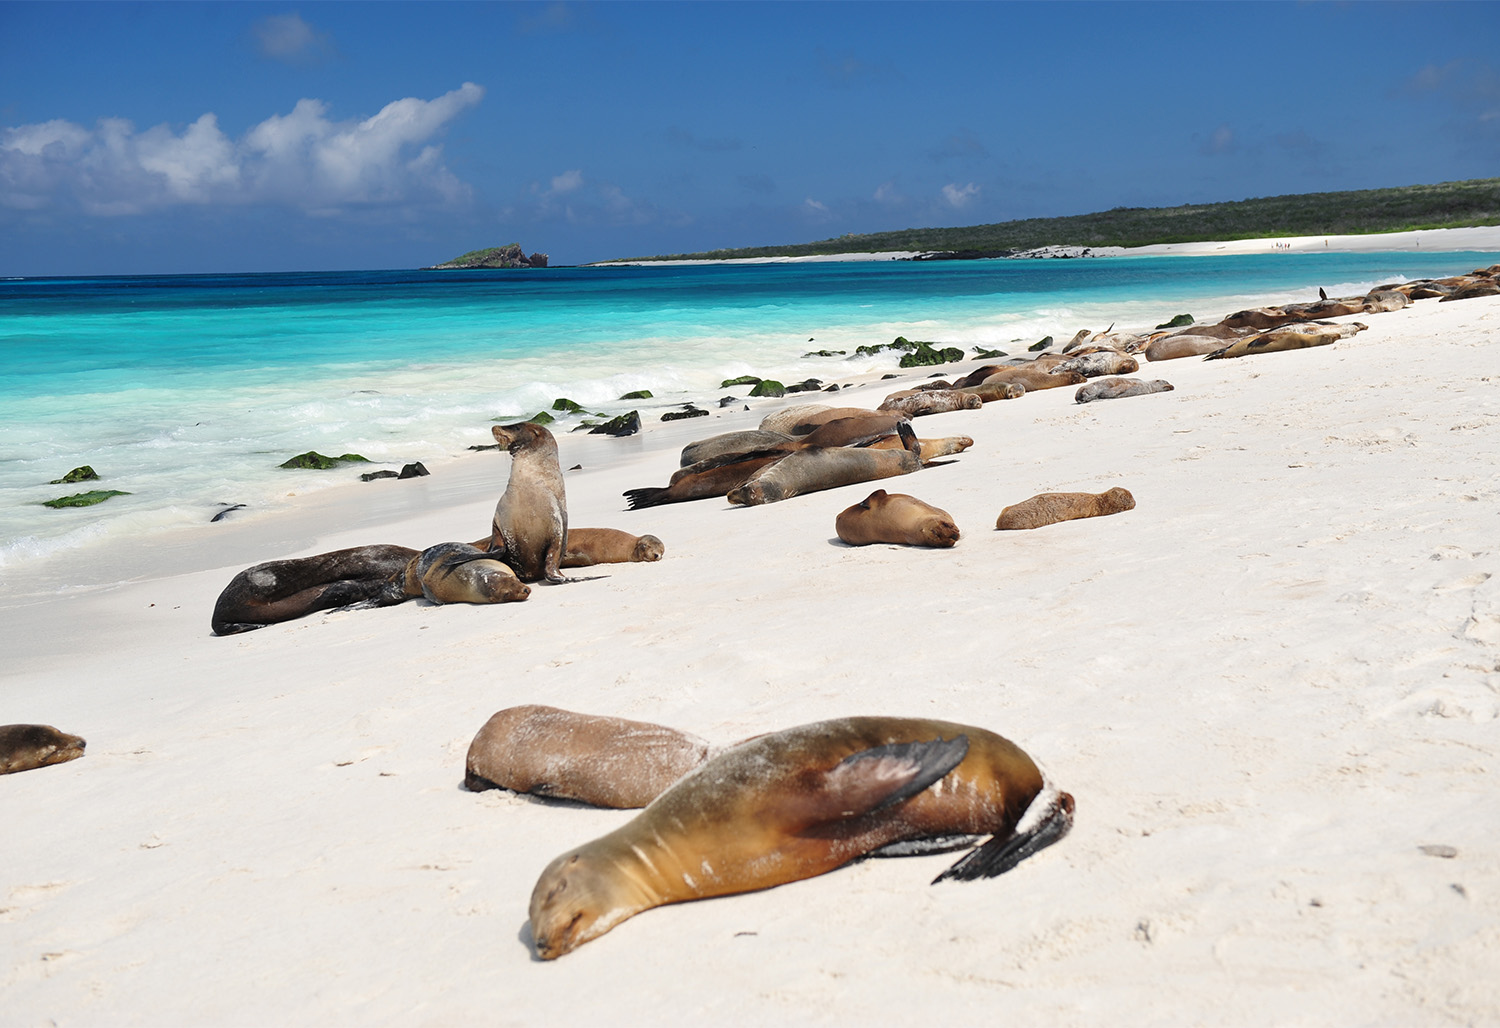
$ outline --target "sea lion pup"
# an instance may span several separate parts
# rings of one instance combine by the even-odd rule
[[[565,568],[585,567],[605,563],[650,562],[660,561],[664,553],[664,543],[654,535],[637,536],[621,530],[605,528],[574,528],[569,530],[566,542],[566,549],[561,565]]]
[[[845,447],[809,448],[794,453],[760,471],[726,495],[731,504],[749,506],[777,502],[805,493],[911,473],[921,469],[920,446],[912,435],[912,448],[899,450]]]
[[[708,745],[703,739],[662,726],[611,717],[584,715],[540,704],[503,709],[490,717],[471,742],[466,759],[465,787],[473,791],[496,788],[614,808],[642,808],[707,759]]]
[[[887,397],[876,409],[885,412],[899,412],[914,417],[971,409],[977,409],[983,405],[983,400],[970,393],[950,389],[944,390],[921,391],[913,395],[897,398]]]
[[[1229,345],[1205,355],[1203,360],[1226,359],[1261,353],[1279,352],[1325,345],[1347,338],[1367,329],[1366,325],[1356,322],[1339,325],[1299,323],[1286,326],[1233,342]]]
[[[62,732],[51,725],[29,724],[0,725],[0,774],[14,773],[73,760],[83,756],[86,745],[84,738]]]
[[[1004,508],[997,519],[996,530],[1034,529],[1062,521],[1109,515],[1133,509],[1136,505],[1132,494],[1124,488],[1114,487],[1100,494],[1082,493],[1044,493]]]
[[[210,622],[216,635],[236,634],[291,620],[322,610],[358,605],[376,607],[400,603],[420,593],[408,594],[405,588],[405,568],[420,551],[411,548],[391,545],[370,545],[350,548],[307,557],[271,561],[253,566],[237,574],[219,595]]]
[[[501,556],[522,581],[568,582],[559,570],[567,538],[567,514],[564,483],[555,438],[545,427],[528,422],[491,428],[493,436],[511,455],[512,461],[506,490],[498,502],[493,519],[490,551]]]
[[[1075,403],[1085,403],[1101,400],[1151,394],[1174,390],[1172,384],[1164,380],[1147,380],[1119,377],[1108,377],[1095,379],[1080,387],[1075,395]]]
[[[1123,375],[1133,373],[1140,369],[1136,358],[1115,350],[1103,349],[1078,355],[1053,367],[1051,373],[1055,375],[1068,371],[1076,371],[1086,378],[1093,378],[1109,375]]]
[[[758,737],[731,747],[677,782],[622,828],[555,858],[541,874],[530,900],[530,927],[539,958],[552,960],[599,936],[631,916],[660,905],[762,889],[823,874],[884,848],[891,854],[941,851],[985,834],[993,836],[934,880],[993,877],[1064,836],[1071,826],[1075,801],[1048,782],[1031,758],[1012,742],[983,729],[943,721],[882,717],[853,717],[806,725]]]
[[[943,548],[954,546],[960,536],[959,529],[947,512],[907,494],[889,494],[884,490],[875,490],[864,500],[842,511],[835,519],[836,533],[841,540],[851,545],[886,543]]]
[[[408,595],[421,595],[433,603],[444,604],[460,602],[482,604],[523,601],[529,596],[530,590],[496,554],[466,543],[446,542],[425,549],[408,563],[405,573],[405,590]]]

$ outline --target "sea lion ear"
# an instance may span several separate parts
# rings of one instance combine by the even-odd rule
[[[920,793],[958,766],[967,754],[968,738],[961,734],[950,740],[936,739],[919,742],[896,743],[870,748],[850,755],[823,775],[821,786],[803,797],[808,809],[804,812],[809,823],[861,816],[894,805]]]

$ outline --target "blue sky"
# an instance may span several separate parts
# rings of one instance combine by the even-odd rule
[[[0,274],[103,274],[389,268],[431,264],[471,248],[517,241],[560,264],[646,254],[804,241],[852,233],[1325,191],[1500,176],[1500,4],[1494,3],[551,3],[269,3],[0,3]]]

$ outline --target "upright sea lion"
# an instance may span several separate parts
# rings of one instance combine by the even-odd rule
[[[474,737],[467,754],[465,786],[474,792],[497,787],[541,796],[574,800],[602,807],[642,808],[707,759],[708,744],[699,738],[662,726],[617,718],[579,714],[548,706],[529,705],[505,709],[494,714]]]
[[[493,521],[491,550],[512,567],[523,582],[543,580],[553,583],[569,581],[559,572],[567,537],[567,514],[564,483],[556,442],[549,429],[526,421],[517,425],[492,427],[492,435],[513,456],[507,488],[497,504]]]
[[[1135,504],[1132,494],[1124,488],[1114,487],[1100,494],[1082,493],[1048,493],[1040,494],[1003,509],[997,520],[996,530],[1032,529],[1067,520],[1109,515],[1133,509]]]
[[[1171,383],[1164,380],[1147,380],[1119,377],[1108,377],[1095,379],[1080,387],[1075,395],[1075,402],[1086,403],[1098,400],[1128,397],[1170,391],[1174,389]]]
[[[1048,782],[1031,758],[1012,742],[983,729],[942,721],[880,717],[854,717],[802,726],[748,740],[721,753],[673,785],[624,827],[555,858],[541,874],[530,901],[530,927],[538,956],[554,960],[640,912],[659,905],[756,890],[813,877],[880,850],[932,852],[988,834],[993,837],[938,877],[966,880],[997,875],[1066,834],[1073,820],[1074,800]]]
[[[836,533],[841,540],[852,545],[886,543],[933,547],[953,547],[961,535],[951,516],[947,512],[907,494],[889,494],[884,490],[875,490],[864,500],[842,511],[835,519]]]
[[[265,562],[238,573],[219,595],[210,622],[216,635],[236,634],[295,619],[317,611],[353,605],[384,606],[400,603],[411,597],[405,590],[405,568],[420,551],[394,545],[370,545],[350,548],[307,557]]]
[[[62,732],[51,725],[29,724],[0,725],[0,774],[14,773],[73,760],[83,756],[86,745],[84,738]]]
[[[405,589],[409,595],[421,595],[431,602],[442,604],[463,602],[481,604],[523,601],[529,596],[530,590],[496,554],[466,543],[446,542],[429,547],[411,560],[406,568]]]
[[[730,503],[749,506],[775,502],[805,493],[911,473],[921,469],[922,463],[919,453],[911,450],[884,450],[868,448],[833,447],[803,449],[763,469],[726,495]]]
[[[651,562],[660,560],[664,553],[664,543],[654,535],[637,536],[621,530],[604,528],[574,528],[569,530],[566,550],[561,566],[566,568],[583,567],[606,563]]]

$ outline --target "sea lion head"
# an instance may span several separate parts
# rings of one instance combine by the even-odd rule
[[[529,907],[531,930],[537,954],[542,960],[552,960],[605,933],[626,918],[652,904],[642,902],[629,880],[609,857],[589,845],[556,857],[543,872],[534,888]]]
[[[70,761],[83,756],[86,744],[83,738],[59,730],[49,725],[24,724],[0,727],[0,774],[16,772]]]
[[[664,553],[664,545],[658,537],[648,534],[638,538],[632,551],[631,560],[638,562],[650,562],[659,561]]]
[[[492,427],[492,436],[513,455],[528,449],[545,449],[549,447],[556,454],[556,442],[551,432],[543,426],[528,421],[512,425]]]

